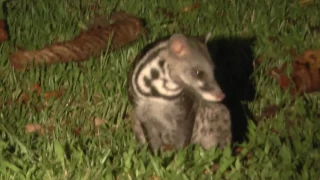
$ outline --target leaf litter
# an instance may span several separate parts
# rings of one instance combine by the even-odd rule
[[[42,64],[50,64],[73,61],[83,61],[88,60],[90,56],[93,56],[107,49],[109,40],[113,37],[111,45],[111,51],[134,41],[143,30],[141,22],[137,17],[122,12],[118,12],[113,15],[111,19],[115,20],[114,24],[105,23],[106,16],[96,17],[95,21],[88,31],[83,32],[72,40],[62,43],[57,43],[49,45],[42,49],[34,51],[19,50],[10,56],[11,65],[18,71],[23,70],[24,66],[30,69],[31,63]],[[286,63],[279,68],[274,68],[269,71],[269,75],[275,79],[282,91],[289,89],[292,95],[300,95],[313,92],[320,90],[320,50],[308,50],[301,56],[296,56],[290,64]],[[178,13],[174,13],[164,9],[160,9],[162,14],[170,18],[177,14],[182,13],[191,12],[199,8],[200,4],[196,3],[191,6],[187,6]],[[25,126],[25,133],[39,133],[43,135],[47,128],[42,125],[30,123]],[[270,105],[263,110],[261,115],[262,117],[271,118],[279,111],[280,107],[275,105]],[[64,90],[55,90],[57,91],[44,92],[43,95],[46,100],[53,98],[59,98],[64,94]],[[107,121],[98,117],[88,119],[95,126],[95,131]],[[29,93],[22,93],[19,99],[22,102],[27,103],[30,99]],[[5,29],[0,20],[0,42],[7,40],[7,33],[4,37],[1,30]],[[40,85],[35,84],[32,89],[39,97],[42,91]],[[83,129],[80,127],[74,127],[73,132],[76,136],[80,135]],[[291,66],[292,71],[288,76],[286,73],[286,67]],[[215,164],[212,169],[215,173],[219,169],[219,165]],[[238,155],[243,149],[239,147],[234,150]],[[251,155],[249,152],[245,159],[250,159]],[[171,150],[170,146],[162,147],[167,150]],[[204,171],[205,175],[210,171]],[[81,51],[89,50],[85,52]]]
[[[308,50],[301,56],[297,56],[292,60],[291,64],[285,63],[279,68],[272,68],[269,72],[270,76],[274,78],[282,91],[290,90],[291,95],[301,95],[304,93],[310,93],[315,92],[320,90],[320,50]],[[285,69],[289,66],[292,69],[290,74],[288,76]]]
[[[69,62],[71,61],[78,62],[89,60],[90,56],[97,56],[107,49],[114,50],[133,42],[138,38],[143,31],[142,21],[137,17],[121,11],[120,12],[116,12],[111,15],[111,20],[116,21],[112,24],[108,24],[104,23],[106,19],[103,16],[95,18],[97,19],[90,29],[81,33],[73,39],[62,43],[59,42],[48,45],[41,49],[29,51],[20,49],[9,56],[10,63],[16,71],[28,70],[34,65],[46,65]]]

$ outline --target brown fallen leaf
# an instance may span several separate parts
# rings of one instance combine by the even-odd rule
[[[111,16],[111,20],[115,20],[115,23],[103,27],[97,26],[93,27],[87,31],[81,33],[72,40],[61,43],[55,43],[47,46],[41,49],[32,51],[20,50],[10,55],[9,58],[11,64],[15,70],[20,71],[26,68],[28,71],[33,63],[35,65],[40,65],[44,64],[46,65],[58,63],[63,62],[67,62],[72,61],[79,62],[87,60],[92,56],[99,55],[102,51],[107,49],[110,41],[111,41],[110,45],[111,51],[130,43],[137,39],[139,35],[143,32],[142,22],[139,18],[129,14],[122,12],[116,12]]]
[[[79,136],[81,132],[82,128],[80,127],[77,127],[73,128],[73,133],[77,136]]]
[[[219,165],[218,164],[214,164],[212,168],[213,172],[217,172],[219,169]]]
[[[10,106],[14,104],[29,104],[27,103],[31,102],[32,107],[34,107],[37,112],[41,111],[42,110],[46,107],[46,102],[51,98],[59,98],[63,95],[65,91],[62,88],[58,90],[54,91],[44,92],[43,96],[42,97],[41,90],[42,92],[40,85],[38,84],[34,84],[33,86],[26,91],[21,93],[16,99],[7,99],[3,102],[1,103],[0,108],[0,109],[4,107],[2,106]],[[43,97],[45,101],[43,103],[42,101],[36,104],[34,104],[31,100],[31,94],[34,93],[43,100]]]
[[[270,106],[266,106],[262,111],[260,116],[263,117],[270,118],[275,116],[276,114],[280,109],[280,107],[276,105],[268,105]]]
[[[253,62],[253,66],[255,69],[259,67],[262,63],[264,60],[261,56],[258,56]]]
[[[45,99],[47,100],[51,98],[58,98],[62,97],[63,93],[64,95],[64,90],[62,89],[60,90],[53,91],[47,92],[45,92],[44,95]]]
[[[94,127],[98,127],[106,123],[106,120],[104,120],[98,117],[94,117],[96,118],[92,118],[90,121],[96,126]]]
[[[237,147],[235,150],[235,151],[238,155],[243,149],[242,147]]]
[[[285,72],[285,68],[287,65],[288,64],[284,64],[280,69],[278,68],[274,68],[270,70],[270,76],[274,78],[277,82],[282,90],[286,90],[289,86],[291,82],[289,78],[284,72]]]
[[[210,173],[211,173],[210,169],[206,168],[203,172],[203,174],[207,174],[206,175]]]
[[[169,18],[173,18],[175,15],[176,14],[164,8],[157,8],[155,12],[164,16],[165,17]]]
[[[154,175],[151,176],[147,179],[152,180],[160,180],[160,178],[158,176]]]
[[[200,8],[200,3],[197,3],[197,2],[191,5],[188,5],[181,9],[180,11],[176,12],[169,11],[168,9],[162,8],[157,8],[156,13],[160,13],[161,14],[165,17],[169,18],[173,18],[173,17],[183,13],[187,13],[195,11],[195,10]]]
[[[191,12],[197,9],[199,9],[200,5],[200,4],[196,2],[197,3],[195,3],[192,5],[187,6],[182,9],[182,12]]]
[[[22,94],[18,97],[18,102],[20,102],[24,104],[27,104],[30,100],[30,94],[25,92],[24,93],[20,93]],[[10,104],[12,104],[11,102]]]
[[[41,93],[41,86],[40,85],[36,83],[37,84],[33,84],[31,88],[31,91],[36,92],[37,95],[40,95]]]
[[[161,150],[165,152],[166,151],[171,151],[175,149],[173,145],[164,144],[161,146]]]
[[[44,92],[44,97],[47,101],[48,100],[51,98],[60,98],[64,93],[64,89],[61,88],[61,89],[53,91]],[[25,92],[21,94],[19,98],[20,100],[20,102],[27,103],[30,99],[30,94],[27,92]],[[31,89],[31,92],[35,92],[38,96],[41,96],[41,92],[42,90],[40,85],[36,83],[36,84],[33,85]]]
[[[315,1],[313,0],[300,0],[299,3],[301,5],[306,5],[311,4]]]
[[[252,154],[251,153],[247,153],[246,157],[248,161],[249,160],[250,160],[252,156]]]
[[[241,153],[243,149],[242,147],[236,147],[235,152],[237,154]],[[252,156],[250,152],[248,152],[245,157],[246,157],[246,160],[249,160],[251,157]]]
[[[8,34],[6,30],[6,25],[4,21],[2,20],[0,20],[0,43],[5,42],[3,41],[7,41],[8,37]]]
[[[30,133],[39,132],[41,134],[43,134],[44,133],[44,129],[41,125],[37,124],[29,124],[25,125],[25,131],[26,133]]]
[[[293,95],[300,95],[303,93],[308,93],[318,91],[320,90],[320,50],[315,50],[313,51],[309,50],[304,52],[304,56],[296,56],[291,63],[292,71],[289,76],[286,75],[285,70],[288,65],[286,62],[281,68],[274,68],[270,70],[270,75],[275,78],[280,88],[284,91],[290,88],[290,93]]]
[[[171,11],[167,9],[163,8],[157,8],[155,12],[155,14],[159,15],[159,14],[166,18],[168,20],[165,27],[169,29],[170,32],[173,32],[173,27],[174,29],[177,25],[182,33],[188,31],[188,27],[186,27],[184,22],[183,21],[183,17],[188,13],[192,13],[200,7],[200,3],[194,3],[190,5],[188,5],[177,11]]]

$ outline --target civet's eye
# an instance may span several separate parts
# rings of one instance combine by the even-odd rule
[[[196,73],[197,78],[199,79],[203,79],[205,74],[204,71],[197,70]]]

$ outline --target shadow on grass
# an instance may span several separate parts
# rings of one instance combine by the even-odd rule
[[[233,141],[239,143],[240,143],[246,140],[247,126],[247,117],[252,117],[251,112],[250,113],[247,104],[242,104],[241,101],[253,101],[255,94],[255,90],[254,83],[250,75],[253,73],[253,66],[254,54],[252,48],[256,38],[229,37],[218,37],[208,42],[208,48],[210,52],[212,58],[216,66],[215,73],[216,78],[219,84],[226,95],[224,102],[229,109],[231,114],[232,121],[232,125]]]
[[[8,40],[12,39],[11,38],[9,31],[9,29],[7,21],[8,7],[8,3],[9,3],[13,0],[6,0],[2,2],[1,6],[2,10],[1,8],[3,14],[3,18],[2,19],[5,24],[5,29],[7,33],[8,31]]]

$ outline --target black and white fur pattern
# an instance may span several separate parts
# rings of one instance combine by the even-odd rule
[[[219,107],[224,106],[215,104],[224,99],[224,94],[221,90],[214,77],[214,65],[210,57],[204,41],[202,41],[198,38],[175,34],[167,38],[151,45],[136,57],[134,64],[128,75],[128,95],[130,100],[134,105],[133,130],[137,139],[141,143],[149,143],[154,151],[162,148],[163,146],[168,145],[178,148],[185,146],[191,143],[199,143],[206,149],[218,144],[226,144],[231,140],[229,134],[231,133],[230,124],[230,119],[224,120],[211,120],[217,117],[211,113],[210,107]],[[230,131],[225,138],[221,137],[221,133],[217,131],[213,132],[216,121],[226,124],[223,132]],[[218,137],[226,143],[219,143]],[[203,129],[204,124],[210,133]],[[202,117],[202,113],[209,114]],[[223,117],[229,117],[228,115]]]
[[[182,91],[182,88],[170,78],[168,63],[166,61],[160,54],[165,50],[168,45],[168,41],[164,41],[159,43],[156,47],[147,52],[139,62],[135,68],[132,74],[132,86],[137,96],[142,99],[148,98],[157,99],[174,99],[179,96]]]

